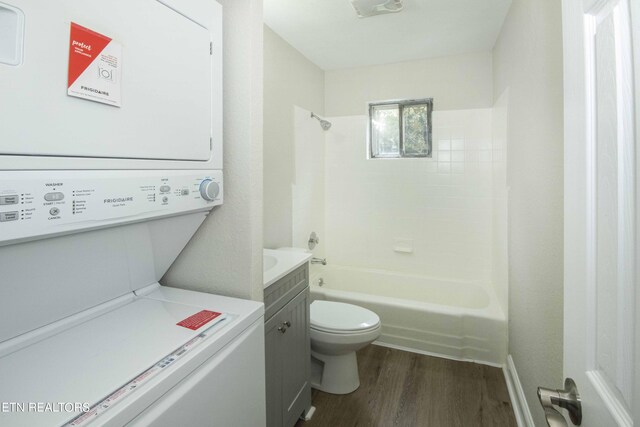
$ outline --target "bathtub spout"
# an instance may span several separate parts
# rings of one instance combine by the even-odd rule
[[[315,258],[315,257],[311,259],[311,264],[318,264],[327,265],[327,263],[326,258]]]

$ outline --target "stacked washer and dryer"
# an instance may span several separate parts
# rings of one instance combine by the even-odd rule
[[[213,0],[63,0],[52,2],[33,0],[0,0],[0,426],[156,425],[161,426],[259,426],[265,423],[263,307],[261,303],[165,287],[158,283],[206,217],[223,202],[222,139],[222,9]]]

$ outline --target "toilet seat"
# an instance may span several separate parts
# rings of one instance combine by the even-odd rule
[[[315,301],[311,304],[310,315],[310,319],[311,329],[322,332],[334,334],[356,334],[368,332],[376,329],[380,327],[380,319],[375,313],[362,307],[344,303],[328,301]]]

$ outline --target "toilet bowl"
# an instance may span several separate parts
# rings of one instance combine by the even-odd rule
[[[360,385],[357,364],[356,351],[371,343],[380,336],[381,328],[379,317],[372,311],[355,305],[328,301],[314,301],[310,308],[310,332],[312,361],[311,372],[311,384],[313,388],[333,394],[347,394],[356,390]]]

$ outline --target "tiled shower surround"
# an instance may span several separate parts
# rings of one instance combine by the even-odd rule
[[[325,211],[326,255],[332,264],[363,268],[390,270],[452,280],[492,281],[492,224],[493,220],[492,159],[492,109],[437,111],[433,112],[433,157],[416,159],[367,159],[366,134],[367,116],[331,117],[333,126],[325,135]]]

